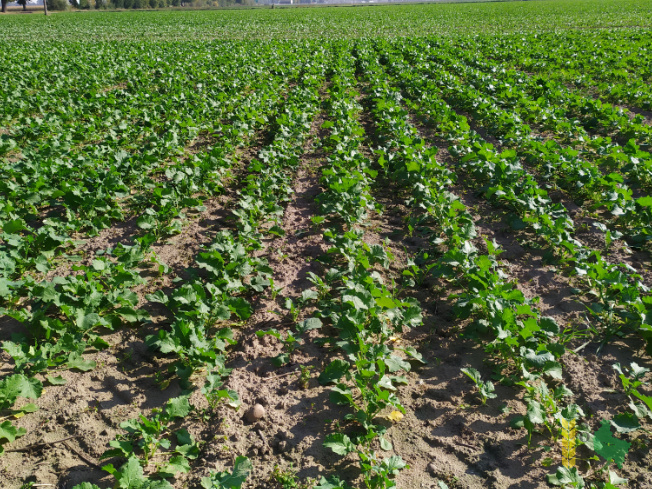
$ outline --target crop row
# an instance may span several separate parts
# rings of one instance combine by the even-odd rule
[[[491,331],[492,338],[484,348],[498,363],[500,374],[519,378],[516,383],[524,388],[527,405],[526,415],[513,421],[513,425],[526,428],[530,438],[538,425],[544,425],[556,437],[563,433],[564,427],[583,416],[582,409],[564,399],[574,395],[564,384],[561,358],[566,350],[561,329],[552,319],[541,315],[531,301],[525,299],[514,281],[509,281],[498,265],[497,258],[501,251],[494,243],[486,242],[489,254],[481,256],[468,240],[475,236],[472,220],[459,200],[445,189],[455,179],[448,169],[439,165],[434,156],[437,150],[425,148],[415,128],[409,124],[407,109],[400,107],[401,92],[388,84],[386,71],[371,62],[360,67],[365,74],[378,73],[376,80],[371,74],[371,85],[376,102],[376,115],[386,118],[380,126],[383,136],[392,135],[386,143],[395,153],[380,152],[394,181],[406,181],[410,188],[423,189],[413,193],[407,203],[416,209],[429,211],[425,216],[417,214],[410,221],[420,218],[418,229],[427,229],[434,248],[431,256],[441,255],[438,261],[417,267],[409,274],[432,273],[455,284],[464,291],[453,296],[459,317],[474,319],[472,326],[481,338]],[[455,143],[448,149],[464,156],[460,162],[475,162],[481,169],[476,171],[486,172],[490,180],[486,195],[491,196],[501,191],[491,187],[501,185],[505,196],[511,182],[513,195],[522,200],[526,194],[519,185],[527,184],[535,189],[534,195],[545,196],[525,174],[515,178],[507,172],[491,173],[501,161],[491,154],[492,148],[480,143],[478,135],[469,134],[469,125],[440,99],[432,98],[428,83],[410,75],[396,79],[408,93],[416,93],[418,102],[409,104],[412,109],[426,114],[436,122],[442,137]],[[614,425],[641,414],[640,408],[649,413],[652,399],[637,392],[642,404],[632,405],[633,413],[622,413],[612,421]],[[493,395],[493,384],[482,380],[478,371],[466,368],[465,372],[476,383],[484,402]],[[576,468],[565,463],[549,481],[562,483],[569,478],[578,481],[582,478]],[[593,285],[601,283],[595,272],[609,266],[598,262],[597,267],[588,266]],[[623,461],[597,450],[607,461],[614,460],[619,466]],[[613,283],[611,278],[603,277],[603,290]],[[423,91],[409,92],[416,85],[426,87]],[[384,49],[377,55],[386,60],[388,51]],[[584,439],[591,439],[588,429],[584,426]],[[430,223],[437,223],[438,233],[433,233]],[[602,427],[595,436],[608,436]],[[631,296],[628,292],[623,294],[626,300]],[[531,204],[527,209],[534,210]]]
[[[549,78],[569,84],[582,90],[588,90],[611,102],[622,103],[646,110],[652,109],[652,95],[649,82],[652,70],[649,56],[644,55],[652,49],[649,38],[644,32],[632,31],[631,33],[614,35],[610,32],[588,33],[543,34],[513,37],[496,40],[484,40],[480,43],[479,52],[485,53],[490,52],[493,58],[528,72],[539,73]],[[577,53],[591,53],[579,57]],[[519,44],[517,49],[513,43]]]
[[[294,89],[282,103],[283,109],[274,119],[276,139],[259,153],[260,161],[250,168],[235,215],[238,220],[238,233],[235,237],[227,230],[218,234],[211,245],[197,257],[197,268],[206,270],[210,276],[183,284],[169,298],[160,291],[148,297],[150,301],[167,303],[175,318],[170,331],[162,330],[148,342],[163,353],[175,353],[181,358],[170,367],[187,384],[196,368],[208,373],[205,393],[210,396],[225,373],[223,351],[232,340],[230,328],[215,330],[214,322],[228,320],[232,313],[244,320],[251,314],[251,305],[240,295],[249,290],[261,292],[268,284],[271,271],[263,259],[249,257],[251,252],[262,247],[261,225],[271,221],[276,223],[282,214],[282,204],[291,194],[291,172],[296,166],[315,106],[321,74],[306,63],[307,68],[295,67],[303,78],[301,86]],[[3,343],[3,347],[12,357],[17,373],[3,380],[3,409],[11,408],[18,398],[38,398],[44,386],[34,375],[61,367],[82,370],[93,369],[95,364],[82,358],[87,348],[101,349],[108,346],[101,336],[102,331],[113,330],[126,323],[139,323],[149,318],[145,311],[136,308],[140,300],[132,289],[145,283],[139,272],[148,266],[148,251],[153,239],[137,239],[134,245],[119,245],[102,256],[97,256],[90,264],[73,267],[73,274],[43,282],[25,276],[17,281],[3,280],[1,290],[6,313],[24,324],[26,335]],[[210,174],[196,175],[203,186],[220,185],[231,162],[221,154],[244,140],[233,140],[233,135],[244,136],[236,131],[228,132],[220,141],[221,145],[211,149],[203,156]],[[268,114],[276,112],[275,102],[284,91],[276,89],[276,98],[263,91],[258,106],[246,105],[236,115],[257,124],[265,122]],[[179,212],[180,200],[178,193],[184,178],[172,178],[179,172],[187,173],[189,161],[185,160],[165,169],[167,175],[175,184],[162,187],[172,210]],[[147,231],[156,227],[147,217],[162,220],[159,213],[143,214],[138,220],[139,227]],[[4,441],[12,441],[25,432],[13,427],[9,420],[2,423],[6,434]],[[62,377],[46,376],[51,385],[63,383]],[[189,197],[197,194],[199,187],[184,189]],[[20,412],[29,412],[34,405],[21,407]],[[169,269],[162,264],[158,271],[169,273]],[[273,226],[264,232],[276,233]],[[5,245],[14,246],[9,237]]]
[[[414,101],[414,110],[429,118],[431,124],[437,124],[437,131],[443,139],[453,140],[455,144],[450,148],[451,153],[459,156],[461,168],[477,182],[476,187],[481,188],[486,198],[512,212],[511,224],[514,229],[529,229],[536,233],[536,239],[543,241],[551,254],[559,257],[569,273],[580,276],[593,299],[587,311],[604,326],[603,332],[608,337],[625,325],[637,329],[645,337],[649,337],[647,288],[629,266],[609,264],[602,254],[583,245],[574,235],[574,225],[565,208],[560,204],[554,204],[547,193],[525,169],[515,151],[507,150],[499,153],[469,126],[465,117],[457,114],[441,97],[447,97],[446,92],[441,90],[439,83],[420,76],[415,76],[415,70],[406,69],[396,74],[402,79],[401,85]],[[474,93],[462,92],[467,96],[459,95],[450,101],[459,104],[473,98]]]

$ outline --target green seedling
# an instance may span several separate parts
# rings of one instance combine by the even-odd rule
[[[307,389],[309,385],[309,381],[311,377],[311,371],[315,368],[312,366],[308,366],[300,365],[300,368],[299,381],[302,389]]]
[[[461,371],[465,374],[474,382],[477,387],[482,400],[482,404],[484,405],[488,399],[496,398],[497,396],[495,393],[495,387],[491,381],[482,381],[480,374],[476,369],[470,368],[462,368]]]
[[[301,344],[301,340],[296,338],[291,332],[283,333],[280,332],[275,329],[271,329],[266,331],[257,331],[256,334],[259,338],[266,335],[271,335],[281,341],[286,351],[271,359],[274,366],[279,367],[285,365],[291,361],[291,357],[294,352]]]
[[[195,459],[199,452],[197,445],[185,429],[172,430],[172,422],[185,417],[192,411],[187,397],[178,397],[169,400],[163,409],[154,409],[150,418],[142,415],[138,418],[121,423],[120,427],[126,431],[126,435],[120,435],[110,442],[111,449],[107,450],[100,458],[123,457],[131,458],[142,455],[145,466],[160,449],[168,450],[168,454],[172,455],[167,464],[159,468],[158,472],[161,477],[171,477],[177,472],[187,472],[189,468],[188,459]],[[103,468],[109,472],[116,471],[111,464]],[[176,448],[172,448],[173,439],[176,441]]]
[[[235,461],[233,471],[230,473],[225,471],[223,472],[211,472],[210,475],[201,479],[201,487],[204,489],[239,489],[250,474],[253,468],[252,464],[247,457],[242,456],[238,456]]]
[[[277,465],[275,465],[268,482],[275,482],[282,489],[309,489],[313,486],[313,482],[309,481],[301,483],[296,472],[291,465],[285,470]]]

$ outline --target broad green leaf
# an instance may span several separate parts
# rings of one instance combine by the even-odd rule
[[[628,433],[636,430],[640,428],[641,426],[636,416],[632,413],[623,413],[615,416],[609,423],[615,428],[618,433]]]
[[[0,382],[0,396],[15,400],[17,397],[21,397],[33,399],[38,399],[41,395],[43,388],[42,383],[37,379],[28,377],[22,374],[14,374]]]
[[[83,330],[88,330],[92,328],[101,323],[101,317],[96,313],[90,313],[86,311],[82,310],[78,310],[75,316],[75,322],[77,327]]]
[[[562,365],[558,362],[554,361],[550,361],[545,363],[543,370],[543,374],[547,375],[552,378],[559,380],[562,380]]]
[[[387,390],[391,391],[395,391],[396,389],[394,386],[390,377],[386,375],[383,375],[378,381],[376,385],[381,388],[387,389]]]
[[[94,369],[97,365],[95,361],[85,360],[82,355],[77,352],[71,352],[68,358],[67,364],[68,368],[72,369],[76,369],[82,371],[89,371]]]
[[[352,304],[356,310],[367,310],[368,308],[366,304],[358,297],[354,295],[343,295],[342,300],[342,302]]]
[[[257,332],[255,334],[259,337],[266,336],[264,335],[269,335],[282,340],[282,336],[280,332],[279,331],[273,328],[268,330],[262,331],[264,330],[255,331]]]
[[[560,328],[554,318],[548,316],[544,316],[539,319],[539,325],[543,331],[545,331],[551,335],[558,335],[560,332]]]
[[[24,221],[21,219],[16,219],[4,222],[1,225],[3,232],[9,234],[14,234],[18,233],[26,228]]]
[[[175,448],[175,452],[181,455],[186,458],[195,460],[200,454],[199,447],[195,444],[186,444],[184,445],[179,445]]]
[[[152,480],[148,479],[142,482],[142,486],[133,488],[136,489],[174,489],[172,485],[170,485],[167,481],[163,480]]]
[[[169,301],[169,299],[167,295],[161,290],[157,290],[157,291],[151,294],[146,294],[146,299],[151,302],[161,303],[162,304],[167,305]]]
[[[141,310],[137,310],[133,308],[129,307],[122,307],[115,310],[115,313],[119,315],[123,320],[129,323],[133,323],[141,321],[149,317],[145,311]]]
[[[151,215],[143,215],[137,219],[137,226],[141,229],[146,230],[150,230],[156,228],[157,222],[156,218]]]
[[[182,473],[186,473],[190,471],[190,465],[186,457],[181,455],[177,455],[170,458],[167,464],[162,468],[158,472],[160,476],[167,478],[174,477],[176,473],[180,472]]]
[[[251,462],[246,456],[238,456],[235,461],[233,470],[231,475],[221,481],[224,487],[233,488],[239,488],[249,475],[254,467]]]
[[[379,437],[381,449],[387,451],[389,451],[393,449],[392,443],[384,437],[382,436]]]
[[[644,403],[651,412],[652,410],[652,396],[647,396],[642,394],[636,390],[635,389],[632,393],[632,394]]]
[[[536,401],[529,401],[527,407],[526,416],[532,424],[540,424],[544,423],[543,409],[540,403]]]
[[[423,360],[423,358],[422,354],[417,351],[414,347],[410,346],[406,347],[401,350],[406,353],[411,359],[416,361],[422,364],[423,364],[427,363]]]
[[[382,296],[377,298],[376,299],[376,304],[380,307],[390,309],[396,307],[396,303],[389,296],[385,295]]]
[[[285,231],[279,226],[278,225],[274,225],[267,231],[271,234],[281,237],[285,235]]]
[[[639,403],[637,404],[630,400],[629,406],[633,411],[636,417],[640,419],[647,417],[652,419],[652,412],[643,404]]]
[[[336,454],[344,456],[351,452],[355,451],[356,447],[347,435],[340,433],[334,433],[326,436],[323,446],[332,450]]]
[[[342,481],[336,476],[331,476],[327,478],[322,476],[318,484],[313,489],[350,489],[349,485]]]
[[[411,367],[410,363],[394,355],[389,356],[391,357],[385,359],[385,362],[390,373],[396,372],[402,369],[402,370],[409,371]]]
[[[610,424],[607,420],[603,420],[600,428],[594,435],[593,439],[595,452],[606,460],[613,460],[619,468],[621,468],[631,444],[626,441],[617,439],[613,437],[610,428]]]
[[[615,486],[616,485],[627,484],[629,480],[621,477],[616,473],[610,470],[608,471],[609,475],[609,483]]]
[[[188,397],[184,396],[180,396],[175,398],[170,399],[167,403],[165,409],[166,414],[171,418],[182,418],[186,416],[190,413],[190,406],[189,402]]]
[[[636,200],[637,204],[643,207],[652,207],[652,196],[645,196]]]
[[[353,406],[355,405],[352,394],[351,390],[343,384],[338,384],[337,386],[333,387],[329,395],[331,402],[341,405],[348,405]]]
[[[239,297],[235,297],[229,299],[228,304],[229,308],[242,320],[246,320],[250,317],[253,312],[251,305],[243,298]]]
[[[243,456],[236,457],[236,459],[232,473],[224,472],[217,473],[215,472],[211,472],[210,476],[202,478],[201,485],[204,489],[240,489],[243,483],[250,474],[253,467],[249,459]]]
[[[335,359],[325,368],[319,376],[318,380],[321,385],[326,385],[330,383],[336,383],[340,378],[346,374],[350,367],[349,363],[347,361],[340,359]]]
[[[321,319],[317,318],[308,318],[302,322],[298,328],[299,331],[306,331],[314,329],[318,329],[322,327],[322,323]]]
[[[581,489],[585,487],[585,483],[578,470],[576,467],[570,468],[558,467],[555,474],[550,474],[546,475],[548,483],[552,485],[568,487],[567,485],[571,485],[573,488]]]
[[[92,268],[96,271],[103,271],[107,269],[109,265],[105,259],[96,259],[91,262],[91,264]]]
[[[177,430],[175,433],[176,438],[179,445],[183,445],[194,444],[194,440],[191,434],[184,428]]]
[[[12,442],[16,439],[24,435],[27,431],[23,428],[15,428],[10,421],[6,420],[0,424],[0,441],[5,440],[8,442]],[[0,442],[0,451],[2,447]]]
[[[273,365],[278,368],[289,363],[290,359],[290,355],[287,353],[281,353],[271,359]]]
[[[139,459],[132,455],[124,465],[114,474],[116,479],[116,488],[123,489],[139,489],[143,486],[144,478],[144,473],[140,463]]]
[[[470,378],[474,381],[473,382],[477,384],[481,381],[481,377],[480,372],[473,368],[461,368],[460,370]]]
[[[388,472],[393,475],[398,475],[399,471],[407,467],[406,463],[399,455],[395,455],[383,461],[383,465],[386,467]]]

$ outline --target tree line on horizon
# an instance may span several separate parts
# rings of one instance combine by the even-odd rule
[[[226,7],[238,5],[254,5],[259,2],[255,0],[47,0],[47,6],[49,10],[58,10],[79,9],[83,10],[98,9],[144,9],[174,7],[183,7],[187,6],[196,7]]]

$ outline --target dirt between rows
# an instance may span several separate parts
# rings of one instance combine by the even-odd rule
[[[358,464],[352,455],[342,458],[322,446],[325,436],[340,429],[352,429],[342,421],[346,412],[329,401],[329,388],[318,385],[317,375],[337,355],[315,340],[329,333],[328,328],[311,331],[288,365],[276,370],[270,359],[282,351],[280,343],[270,336],[257,337],[256,331],[272,328],[284,331],[290,328],[280,306],[281,295],[295,297],[311,286],[306,273],[323,270],[317,258],[328,249],[319,229],[309,219],[317,213],[315,198],[322,190],[319,185],[319,167],[325,163],[324,155],[315,143],[325,136],[318,116],[295,182],[295,196],[287,207],[283,225],[285,236],[268,242],[264,251],[274,272],[275,286],[283,289],[275,299],[270,290],[254,302],[255,313],[247,322],[233,325],[238,342],[230,351],[228,365],[233,370],[224,387],[237,391],[243,403],[237,411],[222,404],[213,410],[197,390],[190,399],[196,410],[180,423],[202,444],[201,454],[188,474],[181,474],[171,481],[176,488],[198,488],[200,479],[212,470],[230,470],[237,455],[248,455],[254,467],[243,488],[313,487],[310,482],[334,473],[360,487]],[[531,448],[527,446],[526,430],[510,428],[510,419],[525,412],[522,389],[497,384],[497,397],[482,405],[475,387],[459,369],[466,367],[478,368],[485,380],[493,373],[481,344],[464,335],[464,324],[454,316],[446,285],[427,279],[423,285],[405,292],[421,301],[424,324],[406,333],[400,341],[416,347],[427,363],[408,374],[409,384],[397,391],[407,413],[399,423],[388,423],[393,450],[385,455],[398,454],[411,465],[396,477],[400,488],[438,488],[441,481],[452,488],[546,488],[545,475],[561,464],[561,449],[546,432],[534,435]],[[14,422],[28,431],[26,435],[10,445],[0,459],[0,488],[17,489],[32,481],[36,486],[66,489],[85,481],[112,488],[113,478],[101,470],[101,455],[120,430],[120,423],[151,411],[182,392],[175,380],[162,390],[170,359],[153,355],[144,344],[144,337],[167,320],[163,311],[151,324],[106,335],[110,349],[85,355],[99,364],[92,372],[59,371],[68,384],[48,387],[36,402],[40,409]],[[568,298],[569,283],[550,266],[544,265],[539,251],[523,247],[507,228],[502,216],[468,188],[452,188],[472,211],[481,237],[494,238],[506,251],[501,257],[505,269],[528,297],[541,296],[540,308],[562,324],[573,325],[582,319],[581,307]],[[565,383],[574,393],[572,400],[584,408],[587,423],[596,431],[601,421],[629,409],[612,364],[652,366],[637,337],[623,337],[610,342],[598,354],[595,342],[563,357]],[[403,226],[404,206],[391,185],[379,181],[375,196],[385,207],[385,213],[372,216],[365,238],[372,244],[387,240],[396,258],[386,278],[399,280],[406,259],[424,246],[417,236],[409,237]],[[652,489],[650,442],[651,422],[643,426],[649,431],[620,436],[633,442],[627,460],[620,473],[633,489]],[[228,203],[218,198],[208,203],[207,225],[166,244],[166,252],[184,268],[195,248],[192,241],[225,225],[219,218]],[[265,417],[250,424],[243,413],[257,402],[264,406]],[[579,448],[581,473],[591,473],[597,465],[587,462],[588,452]],[[4,317],[0,321],[0,340],[17,326]],[[3,352],[0,375],[9,374],[12,366]],[[282,484],[280,474],[296,479],[296,485]],[[311,374],[307,382],[301,382],[301,366]],[[439,151],[443,162],[451,155]],[[147,468],[151,471],[158,463],[155,459]],[[243,166],[247,165],[250,154],[243,157]],[[641,389],[650,396],[649,385]],[[475,245],[483,246],[480,236]]]

